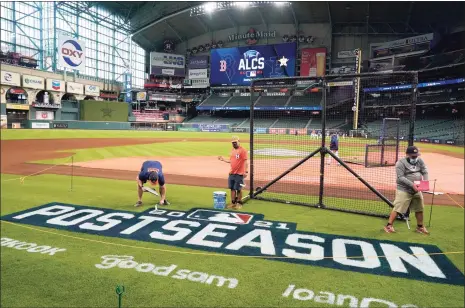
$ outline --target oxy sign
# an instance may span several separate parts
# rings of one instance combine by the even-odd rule
[[[297,225],[291,222],[267,221],[261,214],[193,208],[189,211],[149,210],[142,212],[133,212],[59,203],[57,202],[2,216],[2,220],[81,233],[151,242],[191,249],[238,255],[273,257],[281,257],[271,260],[328,268],[335,270],[353,271],[366,274],[403,278],[464,286],[464,275],[436,246],[414,243],[398,242],[303,231],[297,230]]]
[[[90,85],[85,85],[84,91],[85,95],[100,96],[100,90],[98,86]]]
[[[85,67],[85,60],[86,56],[85,49],[85,42],[71,37],[62,35],[58,39],[58,54],[59,66],[75,70],[79,70],[83,71]]]

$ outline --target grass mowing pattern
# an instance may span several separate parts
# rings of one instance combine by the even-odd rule
[[[39,307],[106,307],[118,305],[114,289],[117,284],[125,284],[126,290],[123,299],[123,307],[210,307],[229,306],[236,307],[251,306],[322,307],[313,301],[299,301],[280,296],[289,284],[313,290],[352,295],[358,298],[370,297],[388,300],[400,305],[414,304],[420,307],[463,307],[464,291],[462,287],[370,275],[339,270],[258,259],[240,259],[209,256],[201,257],[114,246],[65,238],[58,235],[38,232],[1,222],[2,237],[68,249],[60,255],[48,256],[2,247],[1,278],[1,306],[18,307],[30,306]],[[444,251],[464,251],[463,209],[449,207],[438,207],[434,209],[433,224],[431,236],[425,237],[408,230],[404,224],[397,224],[398,234],[390,235],[380,231],[385,222],[381,219],[310,208],[257,201],[252,201],[245,206],[244,211],[264,214],[266,220],[292,221],[297,223],[298,229],[333,234],[438,245]],[[132,206],[136,197],[134,182],[80,177],[74,177],[74,191],[69,192],[69,177],[56,175],[41,175],[26,180],[22,186],[18,180],[2,182],[1,207],[2,215],[19,211],[53,201],[133,211],[144,211],[146,207],[136,209]],[[177,265],[181,268],[239,279],[239,284],[236,289],[221,288],[118,268],[103,270],[95,268],[102,256],[112,254],[134,256],[137,262],[146,262],[161,266]],[[193,207],[212,208],[212,193],[219,189],[192,187],[168,184],[168,195],[171,202],[170,209],[187,210]],[[121,244],[184,251],[190,250],[163,245],[74,233],[46,228],[38,228],[58,233]],[[464,269],[463,254],[448,256],[463,273]],[[12,175],[2,175],[2,181],[19,177]],[[143,197],[146,203],[157,200],[148,195]],[[421,290],[421,292],[410,292],[406,290]]]

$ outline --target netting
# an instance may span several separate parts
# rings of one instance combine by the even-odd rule
[[[268,88],[251,108],[251,186],[254,191],[252,198],[295,204],[315,206],[379,216],[388,216],[395,193],[395,164],[400,155],[404,154],[408,139],[413,137],[409,130],[415,96],[412,85],[417,82],[415,73],[395,73],[377,75],[369,74],[328,76],[321,79],[299,78],[264,80],[257,80],[252,90]],[[271,98],[277,96],[284,98],[272,102],[276,108],[266,110],[258,107],[261,101],[263,106],[271,104]]]

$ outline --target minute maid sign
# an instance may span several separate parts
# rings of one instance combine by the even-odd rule
[[[58,203],[52,203],[0,217],[2,220],[75,232],[122,238],[227,254],[270,257],[278,257],[271,260],[386,276],[390,276],[439,283],[458,285],[464,285],[464,276],[460,271],[436,246],[419,244],[368,239],[310,232],[297,231],[295,223],[264,220],[263,215],[257,214],[223,211],[195,208],[187,212],[164,210],[149,210],[139,213]]]

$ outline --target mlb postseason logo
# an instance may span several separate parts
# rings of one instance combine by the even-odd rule
[[[60,36],[58,40],[58,51],[59,65],[62,67],[71,69],[76,70],[83,70],[85,67],[85,60],[86,56],[85,51],[85,42],[81,40],[78,40],[68,36]]]
[[[354,271],[370,274],[427,281],[446,284],[463,285],[465,281],[463,273],[435,246],[429,245],[369,239],[311,232],[298,231],[295,223],[264,220],[264,215],[257,214],[195,208],[187,212],[166,210],[148,210],[141,212],[117,211],[112,209],[81,206],[59,203],[52,203],[1,217],[1,220],[81,233],[143,241],[227,254],[252,256],[277,257],[270,260],[329,268],[337,270]]]

